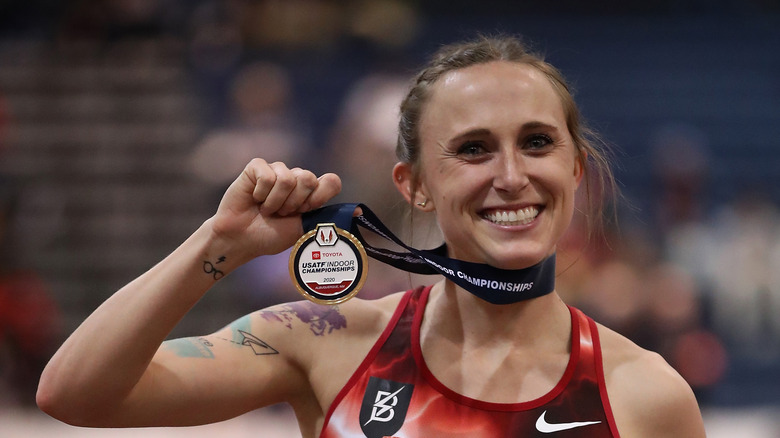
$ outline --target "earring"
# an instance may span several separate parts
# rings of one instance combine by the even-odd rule
[[[421,202],[417,202],[416,205],[421,207],[424,208],[427,204],[427,199]]]

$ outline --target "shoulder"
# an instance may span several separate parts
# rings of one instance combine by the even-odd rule
[[[703,423],[696,398],[687,382],[658,354],[641,348],[623,336],[603,326],[599,326],[605,380],[612,410],[621,435],[635,437],[655,437],[655,436],[692,438],[705,436]]]
[[[363,300],[355,298],[335,306],[321,305],[307,301],[301,301],[283,304],[253,313],[252,318],[259,324],[275,333],[269,337],[286,351],[288,361],[301,373],[310,390],[301,393],[304,398],[289,400],[301,413],[315,405],[313,417],[326,411],[338,393],[371,350],[387,326],[399,305],[404,294],[396,293],[376,300]]]

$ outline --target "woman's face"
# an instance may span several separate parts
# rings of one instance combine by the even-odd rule
[[[434,84],[420,121],[420,137],[421,141],[419,187],[416,202],[423,198],[429,200],[425,208],[434,210],[452,258],[488,264],[505,269],[523,268],[537,263],[555,251],[556,244],[570,223],[573,213],[575,193],[581,179],[583,170],[568,130],[560,99],[549,81],[541,72],[527,65],[507,62],[492,62],[449,72]],[[411,178],[408,165],[398,165],[396,177]]]

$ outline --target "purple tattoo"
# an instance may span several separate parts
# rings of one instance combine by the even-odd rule
[[[322,336],[327,333],[343,328],[347,326],[346,318],[339,311],[337,306],[324,306],[306,302],[285,304],[280,310],[268,311],[263,311],[259,314],[268,321],[275,321],[284,323],[286,327],[292,329],[293,315],[303,322],[309,325],[310,330],[317,336]]]

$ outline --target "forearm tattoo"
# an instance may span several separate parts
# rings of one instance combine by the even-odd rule
[[[220,279],[224,276],[224,272],[218,269],[217,268],[217,264],[218,265],[226,260],[226,256],[223,255],[219,257],[217,261],[213,263],[208,260],[203,260],[203,271],[207,274],[211,274],[215,281]]]
[[[293,316],[304,323],[309,325],[309,329],[317,336],[322,336],[333,331],[347,327],[347,322],[345,316],[339,312],[338,306],[324,306],[309,302],[297,302],[284,305],[278,310],[266,310],[260,312],[260,316],[269,321],[283,322],[286,327],[292,329]]]

